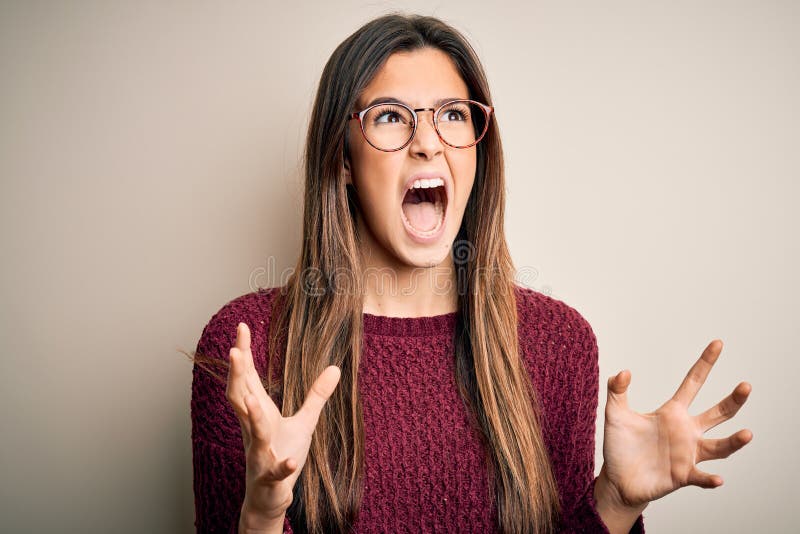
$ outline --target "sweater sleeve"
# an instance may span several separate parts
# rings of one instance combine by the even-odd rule
[[[191,408],[193,464],[193,484],[195,500],[195,525],[197,533],[212,533],[235,534],[238,530],[238,523],[245,490],[245,457],[240,425],[237,417],[225,394],[227,383],[227,367],[214,366],[213,370],[221,377],[215,377],[195,362],[193,369]],[[229,350],[235,344],[236,328],[239,321],[247,321],[233,300],[217,312],[203,330],[196,352],[220,362],[228,362]],[[291,534],[292,530],[287,517],[284,523],[284,533]]]
[[[565,427],[571,435],[562,457],[562,476],[568,479],[566,491],[562,491],[563,503],[561,533],[610,533],[597,512],[594,496],[594,486],[597,479],[594,475],[595,435],[599,387],[598,347],[596,338],[588,322],[576,312],[577,318],[575,359],[571,382],[573,386],[568,408],[563,412]],[[640,515],[630,530],[630,534],[644,534],[643,516]]]

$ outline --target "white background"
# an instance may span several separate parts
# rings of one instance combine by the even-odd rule
[[[644,514],[647,532],[789,532],[795,527],[798,500],[797,347],[799,180],[800,10],[796,1],[457,2],[1,2],[0,7],[0,269],[0,529],[9,532],[193,532],[193,507],[189,408],[191,365],[176,349],[193,350],[204,325],[225,302],[255,287],[278,284],[278,272],[294,264],[300,241],[300,153],[311,103],[323,65],[336,45],[372,17],[400,8],[439,16],[464,32],[477,49],[489,76],[507,158],[507,234],[518,270],[538,273],[526,284],[571,304],[591,322],[600,345],[601,394],[597,441],[599,470],[606,377],[624,368],[632,369],[631,406],[649,412],[670,396],[707,343],[717,337],[725,342],[724,352],[692,408],[696,414],[726,396],[741,379],[753,383],[751,399],[735,419],[709,432],[714,438],[750,427],[754,441],[727,460],[703,464],[726,481],[715,491],[688,487],[651,504]]]

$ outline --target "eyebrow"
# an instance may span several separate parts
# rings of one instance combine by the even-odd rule
[[[366,108],[376,104],[386,103],[393,102],[397,102],[408,105],[408,106],[414,108],[411,105],[398,98],[390,96],[382,96],[374,99],[364,107]],[[435,102],[433,107],[438,107],[443,104],[449,101],[454,100],[463,100],[467,98],[461,97],[446,97],[440,99]]]

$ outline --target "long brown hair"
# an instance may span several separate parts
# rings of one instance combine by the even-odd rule
[[[296,532],[346,532],[354,524],[360,504],[364,449],[364,436],[357,372],[361,355],[363,298],[358,229],[359,206],[354,190],[344,182],[343,167],[348,150],[347,118],[358,97],[392,53],[434,46],[449,55],[469,90],[469,98],[492,105],[487,79],[475,51],[458,31],[436,18],[416,15],[392,14],[369,21],[338,46],[323,69],[309,124],[304,157],[305,185],[302,250],[292,275],[278,295],[270,324],[268,377],[273,377],[273,364],[282,352],[282,382],[268,384],[269,392],[282,400],[282,413],[287,417],[300,408],[311,385],[326,366],[336,364],[342,371],[340,383],[319,418],[305,467],[297,482],[288,515]],[[513,265],[504,234],[505,185],[502,146],[495,117],[477,148],[477,168],[473,187],[452,252],[456,269],[459,312],[454,335],[456,380],[467,409],[473,414],[488,448],[501,531],[508,533],[552,532],[560,514],[558,492],[541,432],[536,396],[519,352]]]

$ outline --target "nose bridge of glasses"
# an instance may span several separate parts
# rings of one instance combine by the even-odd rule
[[[415,108],[417,109],[413,109],[413,110],[417,116],[417,119],[419,122],[420,118],[420,114],[421,112],[430,111],[431,113],[431,119],[435,121],[435,116],[436,108]]]
[[[427,122],[428,124],[434,132],[437,132],[436,123],[436,119],[435,114],[437,110],[436,108],[417,108],[412,110],[415,112],[417,125],[416,126],[417,130],[419,130],[420,124],[423,122]],[[430,111],[431,113],[429,121],[423,119],[422,112],[427,112],[425,111]]]

